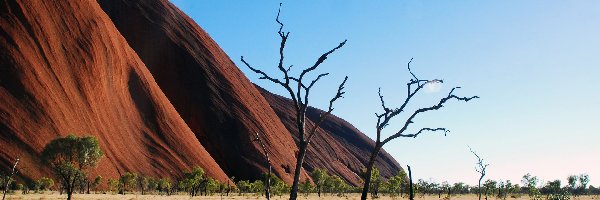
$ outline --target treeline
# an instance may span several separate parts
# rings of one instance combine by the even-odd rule
[[[541,183],[539,178],[530,174],[527,174],[523,176],[521,181],[522,185],[512,183],[510,180],[486,180],[480,188],[476,186],[470,186],[461,182],[450,184],[446,182],[439,183],[435,182],[430,182],[420,179],[413,184],[413,191],[415,195],[422,197],[426,195],[436,195],[440,198],[449,197],[453,195],[472,194],[478,194],[481,189],[485,199],[492,198],[504,199],[509,198],[515,198],[526,195],[533,199],[546,199],[559,200],[568,199],[582,195],[600,195],[600,188],[588,185],[590,180],[588,174],[572,175],[567,177],[567,184],[562,185],[560,180],[549,181],[545,183]],[[407,195],[410,191],[405,173],[401,172],[399,174],[387,180],[376,180],[381,187],[371,185],[371,192],[373,196],[377,196],[378,190],[382,193],[393,197]]]
[[[227,196],[233,193],[240,195],[252,195],[259,196],[264,195],[266,179],[271,178],[271,195],[281,196],[290,192],[290,186],[274,175],[268,177],[265,173],[262,179],[252,181],[242,180],[235,182],[235,186],[227,183],[222,183],[207,176],[202,168],[196,167],[184,173],[183,177],[178,180],[172,180],[168,178],[157,178],[140,175],[128,171],[116,179],[108,179],[104,182],[101,175],[90,179],[83,179],[76,181],[76,192],[81,194],[98,193],[126,194],[130,193],[167,195],[178,194],[187,194],[193,197],[201,195],[208,196],[218,194]],[[548,181],[542,185],[538,177],[527,174],[522,177],[521,185],[513,183],[509,180],[486,180],[481,188],[485,198],[495,198],[500,199],[515,198],[526,195],[534,199],[553,199],[560,200],[582,195],[600,195],[600,189],[588,184],[590,180],[588,174],[574,175],[567,177],[567,182],[563,185],[561,180]],[[316,169],[310,174],[313,182],[306,180],[300,184],[299,191],[306,196],[316,193],[319,197],[329,195],[344,196],[349,193],[359,193],[361,188],[348,185],[342,178],[336,175],[330,175],[325,169]],[[405,172],[401,171],[395,176],[385,179],[379,175],[379,171],[375,167],[371,176],[371,196],[376,198],[381,196],[400,197],[407,197],[409,193],[409,180]],[[440,198],[450,197],[454,195],[477,194],[479,190],[478,186],[471,186],[461,182],[452,184],[446,182],[438,183],[419,179],[413,184],[413,192],[418,198],[427,195],[436,195]],[[57,190],[62,193],[65,189],[62,185],[51,178],[44,177],[37,180],[26,183],[12,181],[9,185],[9,190],[18,190],[25,194],[42,192],[48,190]],[[2,176],[0,183],[2,190],[7,181],[6,176]],[[106,190],[98,190],[102,184],[106,184]]]

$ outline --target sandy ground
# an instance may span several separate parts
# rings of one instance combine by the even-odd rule
[[[187,195],[173,195],[169,196],[153,195],[143,195],[129,194],[125,195],[105,194],[74,194],[74,199],[95,200],[112,199],[110,200],[152,199],[171,199],[178,200],[201,199],[211,200],[230,199],[247,199],[251,200],[262,199],[266,199],[260,195],[260,197],[251,195],[245,196],[240,196],[236,195],[227,197],[226,195],[222,197],[217,195],[213,196],[191,197]],[[25,195],[21,194],[13,194],[11,195],[7,194],[7,199],[11,200],[24,199],[55,200],[53,199],[66,199],[66,195],[61,195],[56,192],[46,192],[42,194],[29,194]],[[301,196],[297,199],[306,200],[328,199],[339,200],[356,200],[360,199],[360,194],[349,194],[342,197],[326,195],[319,198],[315,193],[307,197]],[[476,195],[458,195],[450,197],[450,200],[476,200],[478,199]],[[572,198],[572,200],[600,200],[600,196],[584,196],[582,197]],[[423,197],[419,196],[414,199],[423,200],[439,200],[438,195],[434,196],[427,196]],[[406,200],[409,198],[393,198],[386,196],[381,197],[377,200],[390,200],[395,199],[402,200]],[[278,196],[270,198],[274,200],[288,200],[287,196]],[[507,200],[528,200],[527,195],[519,198],[507,198]],[[489,198],[489,200],[501,200],[496,198]],[[441,199],[445,199],[443,195]]]

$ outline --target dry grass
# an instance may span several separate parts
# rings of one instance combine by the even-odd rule
[[[188,195],[173,195],[169,196],[159,195],[143,195],[129,194],[125,195],[111,194],[74,194],[73,199],[94,200],[102,200],[106,199],[115,200],[125,200],[138,199],[142,200],[149,199],[163,199],[186,200],[192,199],[207,200],[234,199],[247,199],[251,200],[266,199],[261,196],[248,195],[242,196],[234,195],[229,197],[225,196],[222,197],[217,195],[213,196],[206,196],[190,198]],[[52,191],[41,194],[29,194],[25,195],[18,193],[7,195],[7,199],[11,200],[24,199],[54,200],[57,199],[66,199],[66,195],[61,195],[57,192]],[[341,200],[356,200],[360,199],[360,194],[351,194],[341,197],[329,195],[325,195],[320,198],[315,194],[313,194],[307,197],[301,196],[297,199],[302,200],[332,199]],[[456,195],[458,196],[453,196],[449,199],[442,197],[443,200],[476,200],[479,198],[475,195]],[[600,200],[600,196],[582,196],[584,197],[571,198],[574,200]],[[437,195],[424,197],[418,196],[414,199],[423,200],[440,200]],[[400,200],[406,200],[409,198],[392,198],[384,195],[376,200],[391,200],[395,199]],[[270,198],[274,200],[288,200],[287,196],[278,196]],[[529,200],[527,196],[516,198],[507,198],[507,200]],[[500,200],[495,198],[489,198],[489,200]]]

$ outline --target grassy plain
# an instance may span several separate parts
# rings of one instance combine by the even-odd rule
[[[74,194],[73,199],[90,200],[102,200],[106,199],[111,200],[134,200],[138,199],[143,200],[157,199],[172,200],[188,200],[192,199],[205,200],[211,200],[232,199],[241,200],[246,199],[250,200],[265,199],[263,196],[249,195],[244,195],[240,196],[236,194],[228,196],[221,196],[217,195],[209,196],[203,196],[191,198],[189,195],[183,195],[183,194],[167,196],[163,195],[149,195],[129,194],[125,195],[113,194]],[[24,195],[20,193],[7,194],[7,199],[12,200],[30,199],[43,200],[49,200],[66,199],[66,195],[60,195],[58,192],[51,191],[40,194],[28,194]],[[312,194],[307,197],[305,196],[301,196],[297,199],[304,200],[317,200],[321,199],[342,200],[360,200],[360,194],[355,194],[348,194],[341,197],[334,195],[323,195],[319,198],[316,194]],[[457,195],[447,199],[443,195],[441,199],[446,200],[478,200],[477,195]],[[600,200],[600,196],[593,196],[582,196],[571,199],[573,200]],[[437,195],[430,195],[426,196],[418,196],[414,199],[423,200],[440,200]],[[376,200],[406,200],[409,198],[392,198],[388,196],[382,196]],[[531,198],[525,196],[515,198],[507,198],[507,200],[527,200]],[[280,197],[278,196],[272,197],[273,200],[286,200],[289,198],[285,195]],[[501,200],[489,196],[488,200]]]

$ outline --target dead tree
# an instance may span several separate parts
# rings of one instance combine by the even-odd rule
[[[257,74],[261,75],[260,79],[265,79],[282,86],[289,94],[292,100],[296,115],[295,123],[298,130],[297,134],[298,138],[297,146],[298,148],[298,153],[296,157],[296,164],[294,172],[294,177],[290,194],[290,200],[295,200],[297,197],[298,185],[302,166],[307,149],[319,126],[333,110],[333,105],[336,100],[343,97],[343,89],[348,77],[346,76],[338,88],[336,94],[329,102],[328,110],[320,114],[319,119],[315,121],[314,125],[309,129],[305,126],[306,116],[306,112],[308,107],[310,91],[320,79],[330,74],[328,73],[320,74],[314,79],[307,83],[305,79],[307,75],[317,69],[328,57],[328,56],[344,46],[346,42],[346,39],[334,48],[322,54],[313,65],[305,69],[297,76],[290,75],[290,71],[293,65],[291,65],[287,68],[284,67],[284,50],[290,32],[283,32],[284,25],[279,19],[281,9],[279,8],[276,21],[279,25],[279,29],[278,34],[281,39],[279,51],[279,57],[278,68],[283,75],[283,79],[275,78],[260,70],[253,67],[245,61],[244,56],[241,57],[241,61],[250,69]]]
[[[8,188],[13,177],[16,172],[16,168],[18,163],[20,159],[18,158],[17,158],[11,172],[11,174],[6,176],[5,181],[5,185],[4,187],[2,200],[5,200],[5,197],[8,190]]]
[[[268,172],[267,177],[265,181],[266,185],[265,190],[265,195],[267,200],[270,200],[270,194],[271,182],[272,166],[270,160],[268,150],[267,152],[266,147],[264,144],[262,140],[259,136],[258,132],[256,132],[255,139],[259,144],[263,151],[263,153],[266,159],[266,162],[268,166]]]
[[[478,161],[476,164],[475,170],[480,174],[480,177],[478,183],[478,194],[479,200],[481,200],[481,183],[483,179],[486,174],[486,168],[490,165],[488,164],[484,164],[483,159],[474,151],[469,146],[469,150],[477,157]],[[487,200],[487,197],[486,198]]]
[[[438,110],[444,106],[448,101],[454,99],[467,102],[478,97],[479,96],[465,97],[459,97],[454,94],[455,90],[461,87],[453,87],[447,96],[443,98],[436,104],[432,106],[420,108],[416,110],[411,114],[409,116],[402,127],[397,132],[383,140],[381,137],[382,131],[390,122],[390,120],[404,112],[407,105],[416,94],[428,84],[432,84],[443,83],[443,81],[438,79],[428,80],[418,78],[410,69],[412,58],[408,63],[408,71],[413,76],[407,84],[407,97],[401,106],[393,109],[386,106],[384,99],[381,93],[381,88],[379,88],[379,98],[384,112],[380,114],[375,113],[377,118],[376,131],[376,139],[374,148],[372,152],[368,163],[367,164],[367,169],[361,197],[362,200],[366,200],[369,189],[370,181],[371,183],[370,176],[375,160],[383,145],[394,139],[401,137],[408,137],[415,138],[422,133],[428,131],[432,132],[441,131],[445,134],[449,132],[449,130],[445,128],[422,128],[415,133],[411,133],[409,134],[405,133],[409,126],[418,115],[425,112]]]
[[[411,167],[408,165],[407,164],[407,168],[409,172],[409,200],[414,200],[414,194],[413,183]]]

